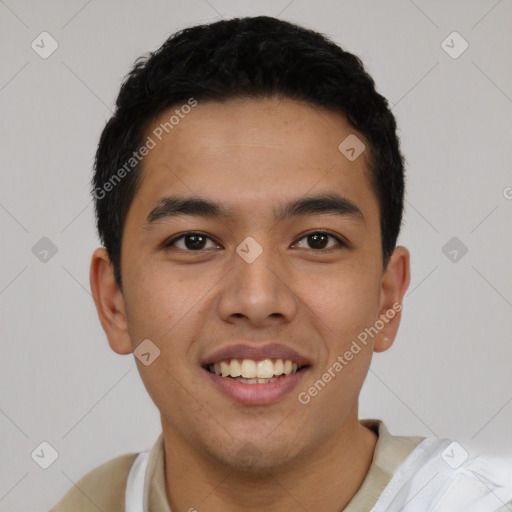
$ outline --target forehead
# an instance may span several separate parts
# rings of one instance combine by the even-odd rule
[[[193,195],[230,203],[232,210],[252,208],[253,213],[268,209],[268,203],[311,193],[337,192],[366,208],[364,204],[375,200],[369,177],[369,166],[366,151],[351,162],[339,149],[339,145],[349,136],[356,136],[366,144],[363,137],[352,128],[342,113],[333,112],[289,99],[270,98],[266,99],[239,99],[222,102],[199,102],[194,108],[181,111],[178,105],[161,114],[147,129],[144,138],[151,137],[155,145],[144,159],[140,186],[134,199],[136,207],[149,211],[165,195]]]

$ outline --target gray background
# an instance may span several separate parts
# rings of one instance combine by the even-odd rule
[[[252,2],[213,0],[127,2],[90,0],[36,2],[0,0],[1,65],[0,69],[1,149],[0,217],[2,241],[0,273],[1,342],[0,395],[0,511],[45,511],[88,470],[119,454],[149,449],[160,432],[159,417],[141,382],[132,356],[119,356],[111,351],[96,316],[88,285],[89,258],[97,244],[89,186],[94,150],[123,78],[139,55],[159,47],[169,34],[188,25],[241,15],[267,14],[298,22],[327,34],[346,49],[360,56],[396,114],[408,167],[407,209],[401,242],[412,252],[412,282],[404,303],[404,318],[395,346],[388,352],[376,355],[361,397],[361,416],[383,418],[393,433],[456,438],[469,452],[483,449],[489,453],[512,453],[512,269],[512,170],[512,66],[511,0],[452,1],[400,0],[384,2],[279,0]],[[45,440],[60,453],[54,464],[44,471],[29,455]],[[452,58],[441,45],[451,32],[458,31],[470,46],[459,58]],[[48,59],[42,59],[30,45],[45,30],[60,46]],[[45,236],[58,248],[44,263],[31,249]],[[461,40],[448,39],[452,53],[461,49]],[[460,240],[459,247],[442,248],[454,236]],[[469,250],[462,257],[460,242]]]

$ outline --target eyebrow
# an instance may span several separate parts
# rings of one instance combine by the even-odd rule
[[[351,217],[360,221],[365,222],[364,216],[356,204],[347,198],[334,193],[326,193],[313,196],[306,196],[291,201],[282,208],[275,210],[274,213],[276,220],[281,221],[294,216],[309,215],[336,214],[340,216]]]
[[[293,200],[281,207],[274,210],[274,215],[277,221],[281,222],[292,217],[307,215],[333,214],[365,222],[363,214],[354,202],[342,196],[332,193],[327,193],[303,197]],[[153,208],[146,218],[146,226],[148,227],[159,221],[181,216],[196,216],[229,220],[235,217],[234,212],[221,204],[210,200],[194,197],[167,196],[160,199],[157,206]]]

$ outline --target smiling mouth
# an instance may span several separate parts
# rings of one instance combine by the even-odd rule
[[[244,384],[267,384],[285,378],[289,375],[297,373],[305,369],[310,365],[300,365],[288,359],[266,359],[262,360],[242,359],[230,359],[206,365],[206,369],[211,373],[224,378],[231,379]]]

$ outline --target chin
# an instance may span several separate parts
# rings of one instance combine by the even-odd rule
[[[231,469],[239,472],[253,475],[264,474],[284,468],[296,462],[300,449],[297,445],[291,445],[290,440],[285,444],[280,441],[269,442],[268,438],[262,437],[259,439],[247,440],[231,441],[232,448],[227,451],[225,445],[216,450],[210,450],[213,457],[219,463]]]

